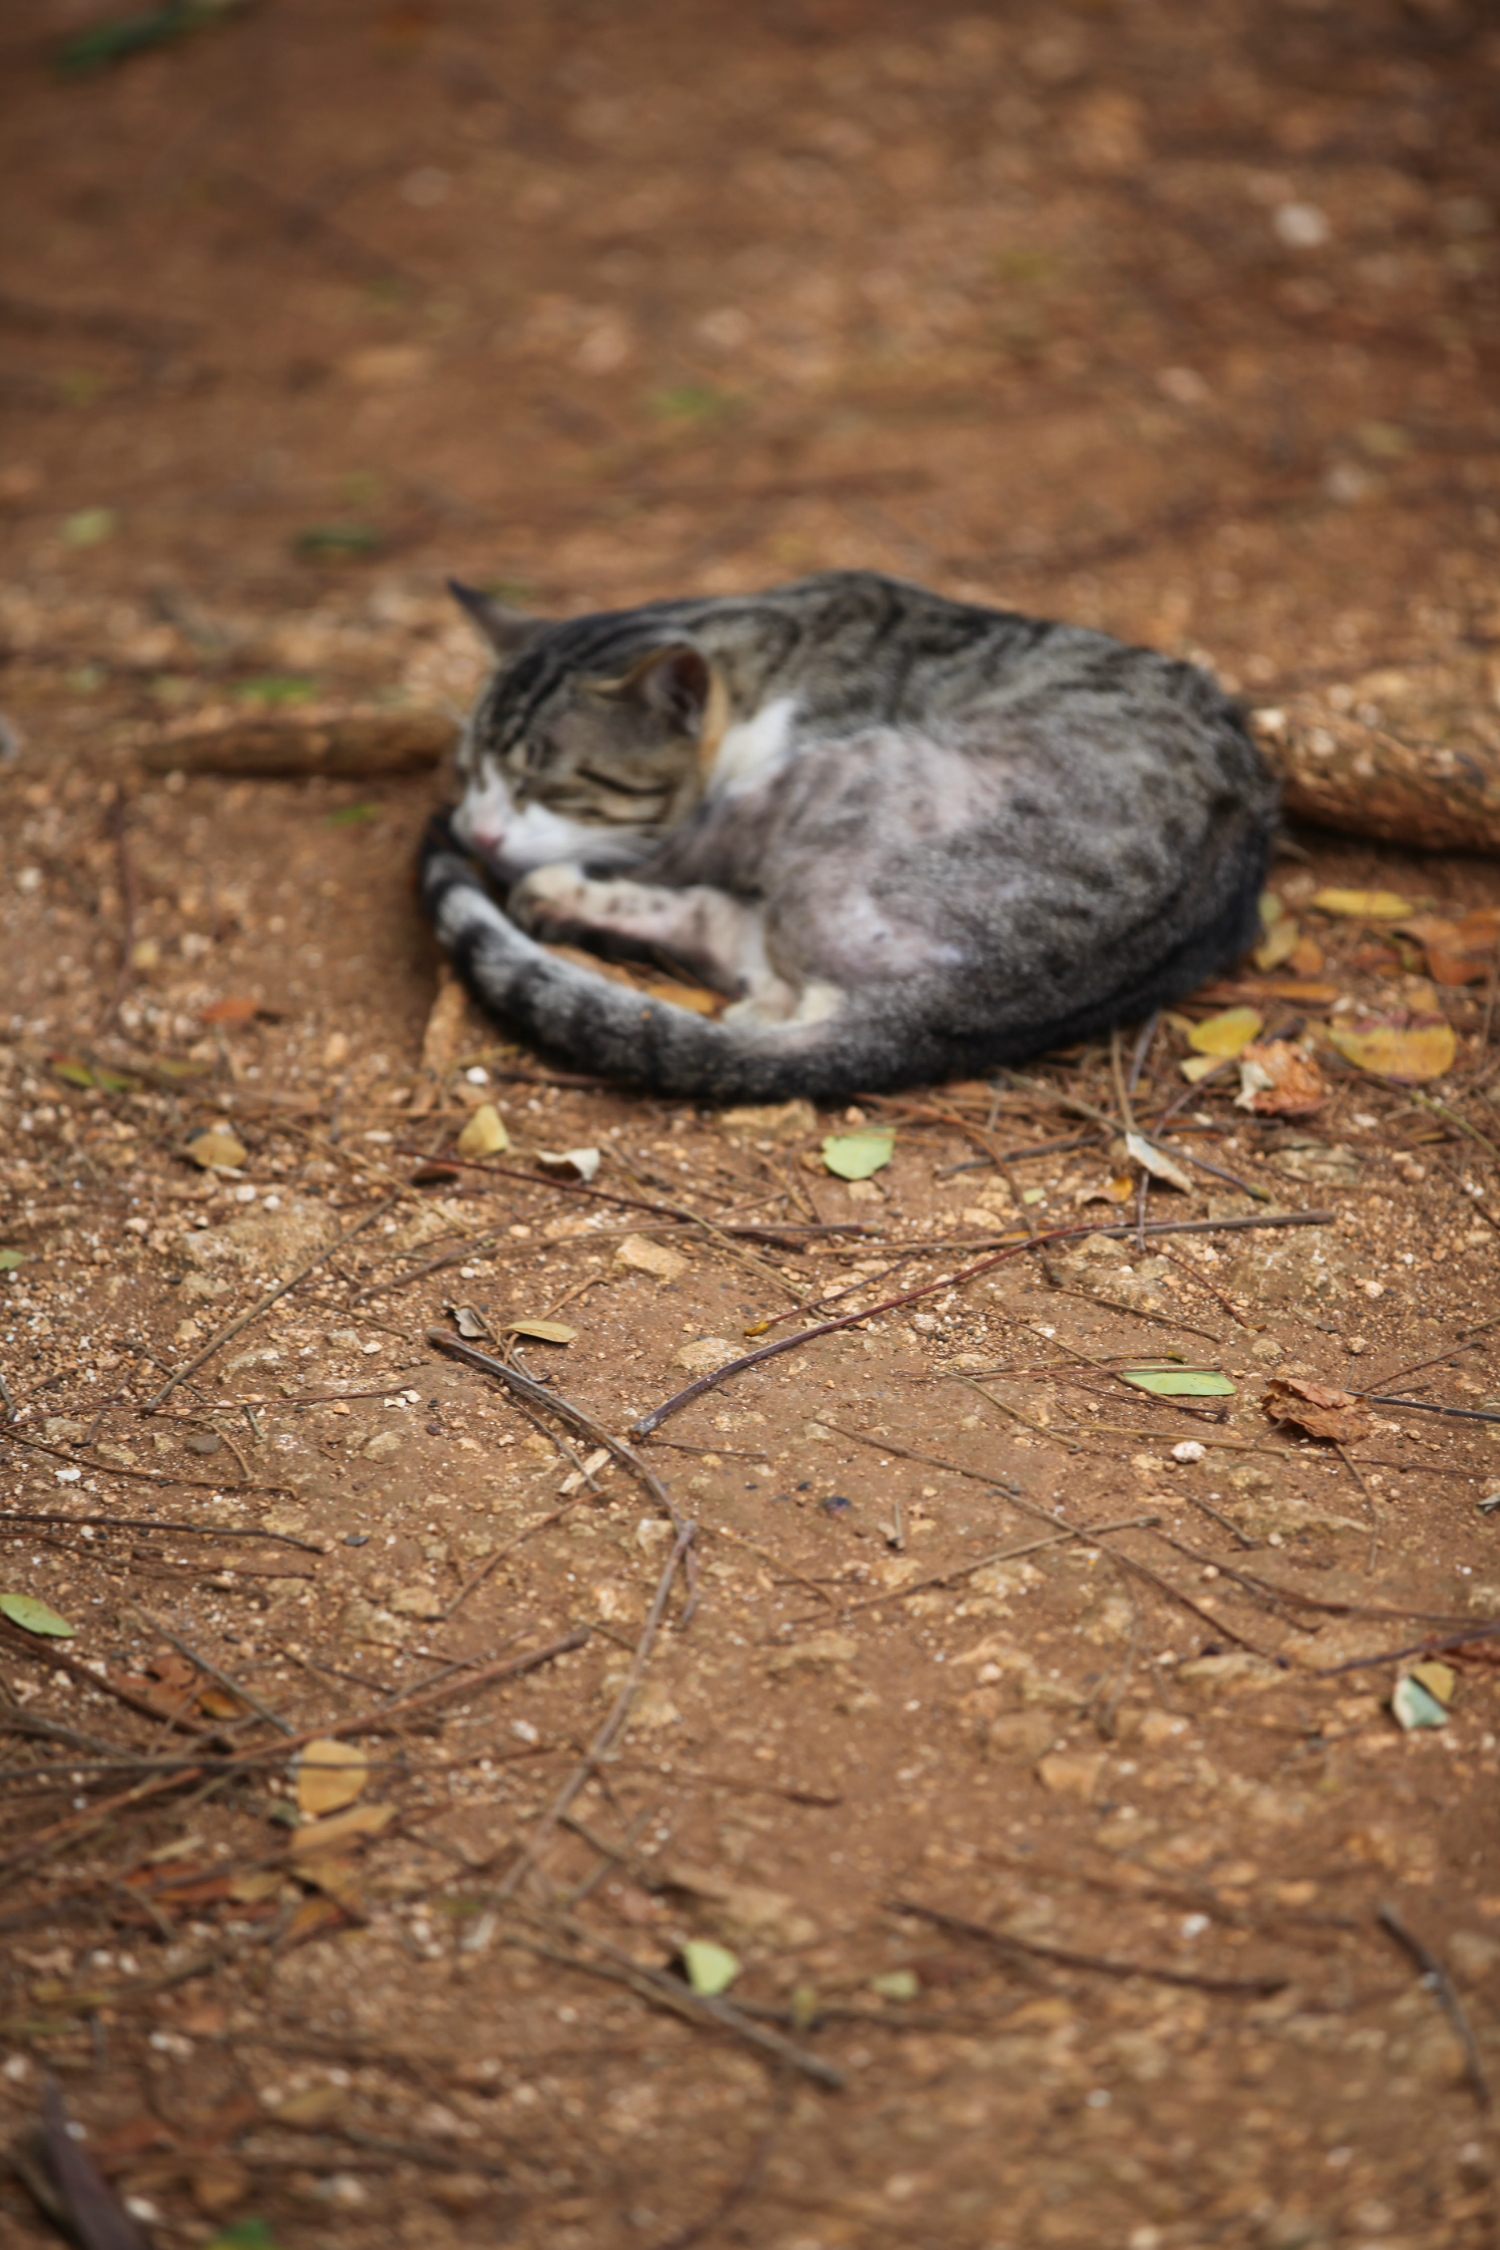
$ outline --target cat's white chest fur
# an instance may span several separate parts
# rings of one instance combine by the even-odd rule
[[[766,704],[750,718],[728,725],[716,748],[707,786],[712,793],[735,789],[761,777],[784,760],[789,752],[797,706],[794,696],[782,696]]]

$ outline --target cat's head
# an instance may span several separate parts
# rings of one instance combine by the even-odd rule
[[[466,727],[457,758],[464,794],[452,820],[457,837],[507,883],[544,863],[580,857],[596,867],[637,857],[640,842],[667,831],[684,817],[702,791],[702,752],[723,693],[703,653],[682,639],[653,643],[642,613],[615,613],[558,623],[529,618],[455,584],[452,589],[495,648],[500,660]]]

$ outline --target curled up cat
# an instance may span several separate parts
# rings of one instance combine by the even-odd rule
[[[1089,630],[967,604],[873,573],[844,570],[741,597],[671,600],[555,623],[526,618],[455,586],[499,656],[459,745],[462,801],[430,826],[422,854],[422,892],[439,937],[475,994],[505,1025],[578,1067],[669,1095],[721,1102],[841,1097],[976,1074],[1145,1016],[1219,971],[1252,941],[1275,815],[1275,787],[1234,706],[1202,670]],[[546,941],[678,967],[732,1002],[716,1021],[549,953]]]

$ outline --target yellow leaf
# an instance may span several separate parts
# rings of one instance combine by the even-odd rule
[[[1412,1665],[1410,1676],[1419,1682],[1441,1704],[1446,1707],[1451,1703],[1456,1684],[1456,1674],[1450,1666],[1438,1660],[1429,1660]]]
[[[1271,924],[1263,941],[1254,949],[1252,957],[1256,968],[1267,973],[1289,959],[1300,943],[1298,923],[1290,916],[1284,916]]]
[[[1398,920],[1412,912],[1411,902],[1398,894],[1383,890],[1364,890],[1331,888],[1318,891],[1310,902],[1313,907],[1327,914],[1351,918],[1373,920]]]
[[[329,2121],[347,2106],[348,2096],[344,2088],[325,2082],[291,2093],[270,2112],[277,2123],[303,2129],[314,2129]]]
[[[519,1318],[506,1322],[506,1333],[560,1345],[571,1343],[578,1336],[575,1328],[563,1323],[544,1319]]]
[[[501,1153],[509,1149],[511,1139],[494,1103],[482,1103],[473,1113],[458,1137],[457,1148],[459,1154],[469,1157],[481,1157]]]
[[[369,1781],[369,1764],[365,1753],[353,1744],[329,1737],[307,1743],[296,1762],[296,1797],[299,1810],[308,1819],[337,1811],[353,1803],[363,1792]]]
[[[1196,1083],[1218,1067],[1228,1058],[1209,1055],[1196,1055],[1181,1060],[1179,1064],[1181,1075],[1191,1083]]]
[[[1402,1083],[1419,1083],[1443,1077],[1452,1067],[1456,1051],[1455,1035],[1451,1026],[1444,1022],[1403,1029],[1383,1024],[1361,1032],[1337,1022],[1330,1026],[1329,1035],[1334,1046],[1349,1061],[1370,1074]]]
[[[1200,1054],[1222,1059],[1233,1057],[1259,1033],[1264,1019],[1254,1008],[1242,1006],[1229,1009],[1195,1024],[1189,1035],[1189,1044]]]
[[[243,1165],[249,1152],[233,1133],[224,1128],[214,1128],[201,1133],[187,1144],[185,1152],[191,1160],[205,1170],[233,1170]]]
[[[377,1834],[386,1827],[395,1815],[395,1806],[388,1804],[352,1805],[347,1809],[310,1822],[291,1833],[290,1850],[295,1857],[312,1856],[352,1844],[364,1836]]]
[[[1268,890],[1261,894],[1259,900],[1259,915],[1262,927],[1268,930],[1285,916],[1284,904],[1278,895]]]

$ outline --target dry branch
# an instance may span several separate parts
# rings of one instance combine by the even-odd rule
[[[1428,849],[1500,854],[1500,744],[1464,727],[1459,743],[1408,739],[1317,705],[1300,703],[1283,712],[1262,714],[1258,738],[1282,776],[1284,809],[1292,815],[1326,828]]]
[[[153,742],[142,753],[147,771],[209,773],[238,777],[294,779],[319,774],[338,779],[377,779],[436,767],[455,736],[455,721],[440,710],[421,710],[323,717],[247,718]]]

